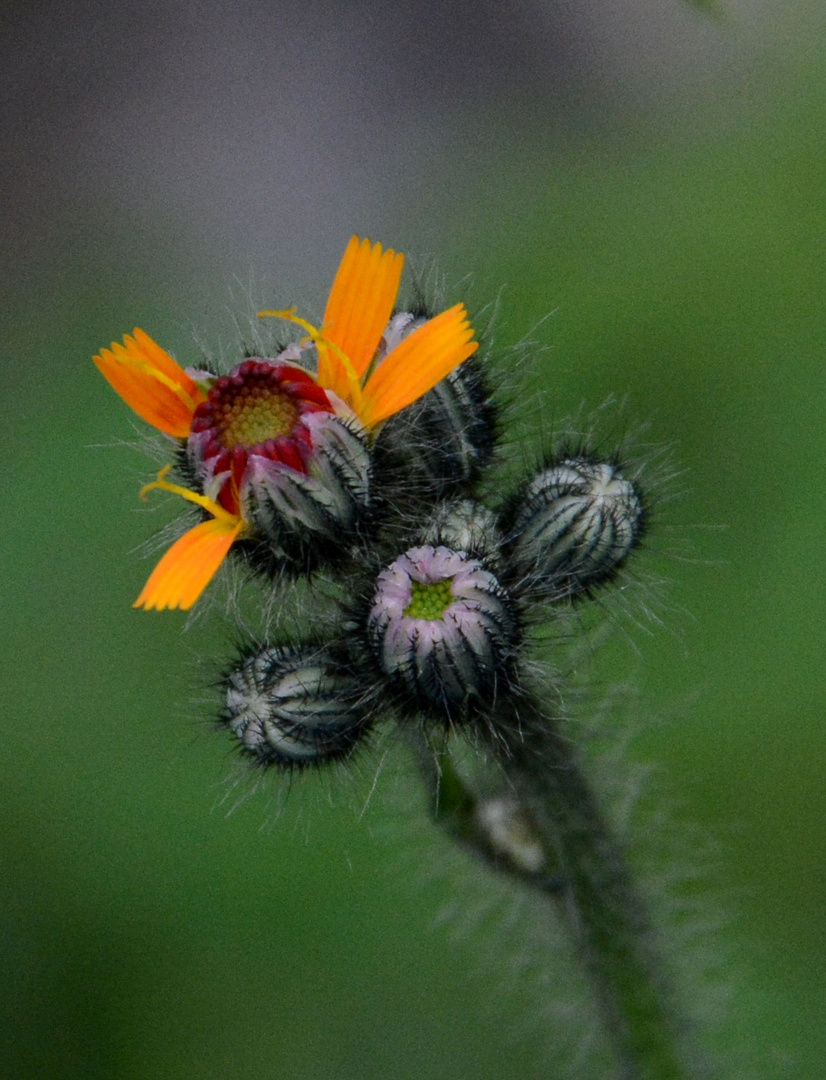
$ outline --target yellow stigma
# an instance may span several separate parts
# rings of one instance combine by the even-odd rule
[[[142,487],[139,494],[141,499],[145,499],[148,492],[155,489],[163,490],[178,495],[208,511],[215,518],[230,524],[238,524],[241,519],[225,509],[212,499],[184,487],[167,482],[165,478],[172,469],[172,465],[167,465],[159,472],[156,480]]]
[[[323,332],[304,319],[296,315],[296,307],[286,309],[258,311],[257,318],[270,317],[279,318],[296,324],[306,331],[307,335],[306,343],[314,343],[318,351],[320,367],[323,354],[332,352],[341,363],[345,372],[348,384],[349,402],[358,415],[362,406],[362,392],[361,382],[352,363],[345,353],[336,345],[325,337]]]

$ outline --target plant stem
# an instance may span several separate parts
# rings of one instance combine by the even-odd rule
[[[618,1059],[622,1080],[696,1080],[710,1076],[708,1065],[688,1045],[686,1027],[677,1021],[672,994],[657,954],[656,941],[644,903],[635,886],[621,848],[607,822],[581,768],[575,746],[561,733],[558,721],[548,718],[527,696],[499,701],[490,722],[489,745],[520,801],[527,808],[538,835],[559,875],[559,887],[552,893],[566,917],[580,957],[588,973]]]
[[[470,850],[493,868],[518,878],[524,883],[545,893],[551,893],[560,888],[560,878],[553,872],[554,866],[529,816],[510,790],[479,796],[465,780],[452,757],[445,734],[415,729],[408,732],[408,740],[416,755],[423,780],[431,795],[430,808],[434,822],[446,831],[457,843]]]

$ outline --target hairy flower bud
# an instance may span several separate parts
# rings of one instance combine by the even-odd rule
[[[316,415],[308,418],[305,423],[312,436],[312,450],[304,455],[304,469],[300,470],[258,457],[251,457],[244,487],[245,510],[258,535],[265,539],[275,556],[286,559],[304,569],[312,569],[321,563],[334,562],[346,552],[369,508],[371,458],[365,434],[356,423],[331,415]]]
[[[615,464],[582,457],[571,457],[546,468],[530,481],[516,506],[509,532],[509,552],[512,572],[522,576],[528,583],[555,597],[582,593],[611,576],[622,564],[641,537],[645,516],[643,501],[634,483],[624,478]]]
[[[361,683],[339,665],[328,649],[308,647],[296,649],[272,646],[244,658],[226,677],[226,707],[223,720],[237,738],[243,751],[261,765],[275,765],[286,768],[301,768],[348,756],[367,730],[367,715]]]
[[[469,498],[441,504],[433,514],[422,535],[422,541],[435,547],[442,546],[481,558],[494,565],[500,556],[501,536],[495,514],[482,504]]]
[[[412,494],[422,493],[431,504],[434,499],[459,493],[475,480],[491,459],[497,436],[496,414],[479,362],[472,358],[451,372],[426,394],[403,411],[390,418],[378,435],[376,449],[388,486],[394,488],[400,485]],[[426,320],[409,313],[401,313],[392,319],[385,332],[382,349],[391,349]]]
[[[518,637],[518,626],[513,603],[494,575],[477,559],[443,546],[424,545],[409,549],[379,574],[368,618],[368,631],[374,652],[383,673],[419,707],[450,720],[459,719],[472,707],[480,707],[508,686]]]

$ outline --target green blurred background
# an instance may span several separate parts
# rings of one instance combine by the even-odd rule
[[[225,741],[210,731],[204,688],[227,644],[220,620],[133,612],[130,605],[151,566],[134,550],[172,511],[146,516],[135,496],[153,465],[124,442],[137,438],[131,417],[91,366],[90,355],[139,324],[185,363],[197,363],[203,347],[228,355],[256,304],[297,304],[317,315],[347,237],[357,231],[416,256],[433,255],[452,284],[470,276],[470,304],[501,297],[496,339],[506,346],[528,334],[545,346],[520,373],[529,407],[517,433],[528,442],[560,418],[615,396],[682,470],[639,571],[670,581],[660,629],[631,629],[597,670],[639,685],[639,716],[654,718],[629,755],[656,767],[656,811],[699,828],[710,919],[723,918],[707,949],[731,990],[713,1044],[737,1077],[820,1078],[826,1058],[826,726],[824,722],[824,458],[826,187],[826,17],[819,3],[738,3],[716,21],[674,2],[439,4],[137,4],[110,9],[94,3],[6,6],[2,19],[4,146],[2,405],[6,493],[2,534],[2,769],[0,833],[0,1075],[13,1080],[78,1077],[319,1080],[542,1078],[564,1075],[560,1046],[570,1040],[564,978],[553,988],[554,945],[519,935],[527,910],[433,835],[403,752],[390,744],[335,777],[241,784]]]

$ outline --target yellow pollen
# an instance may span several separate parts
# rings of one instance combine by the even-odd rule
[[[218,403],[215,412],[215,422],[220,442],[228,449],[239,447],[249,449],[266,441],[290,434],[300,415],[299,407],[292,397],[271,387],[252,384],[238,388],[234,393]]]

